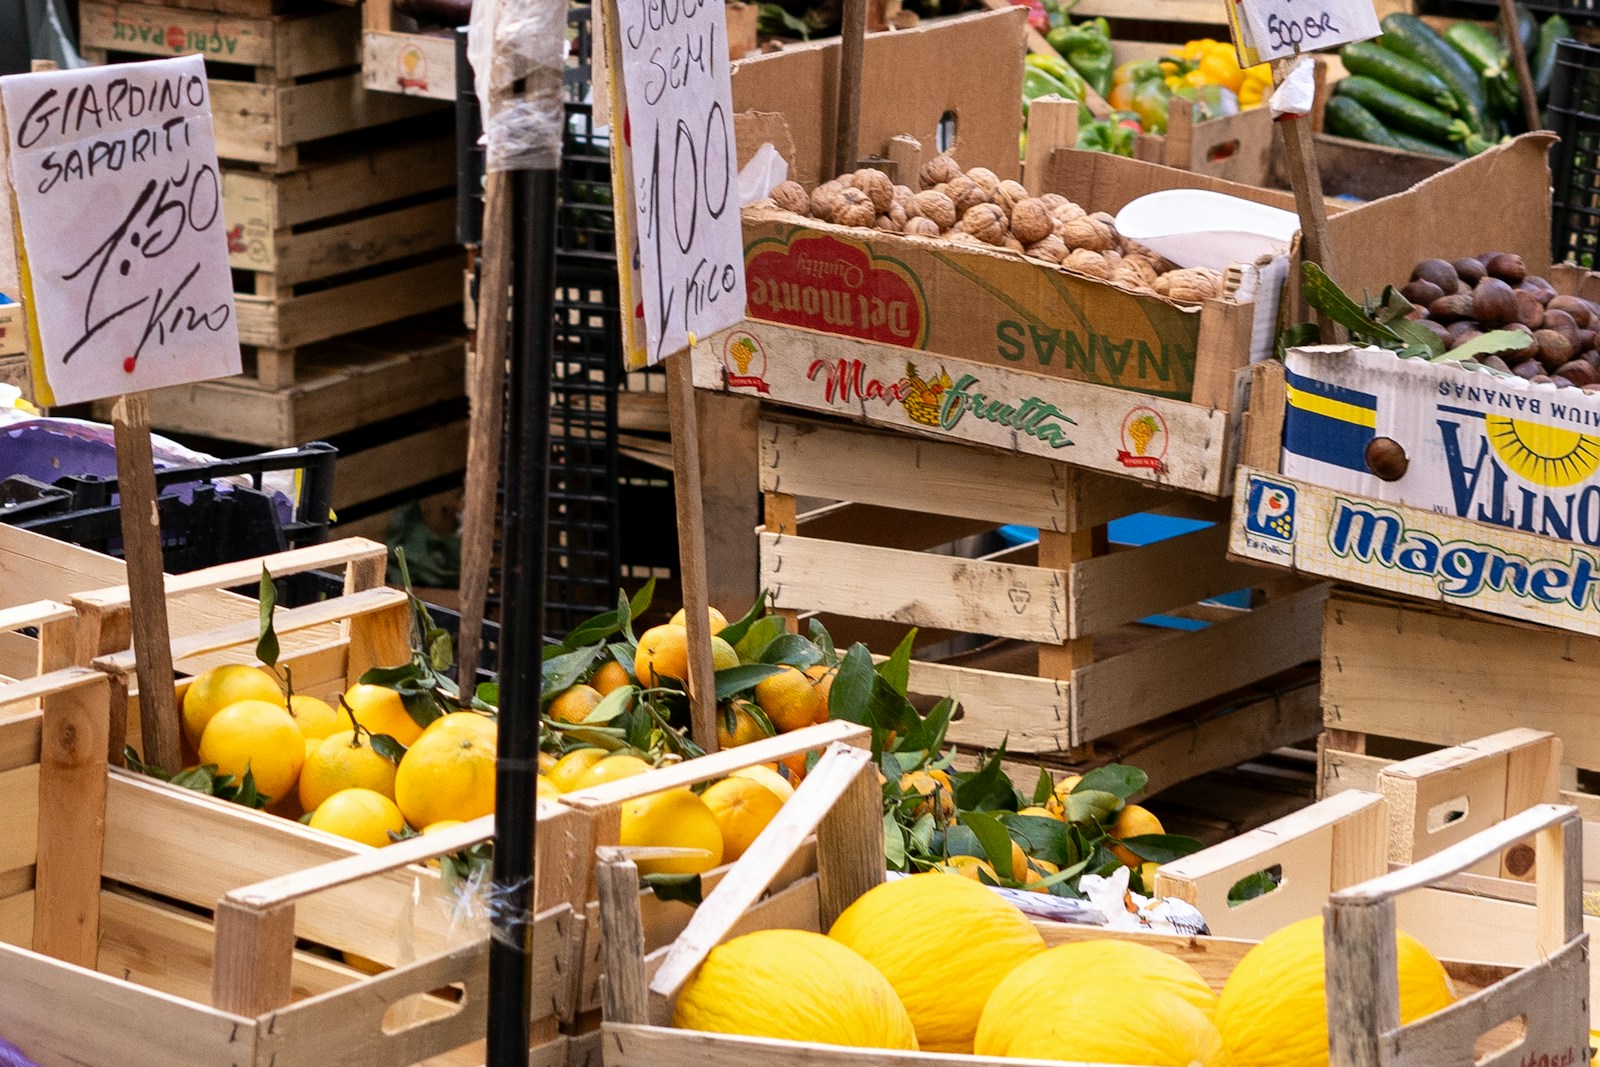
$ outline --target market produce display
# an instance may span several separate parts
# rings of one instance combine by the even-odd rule
[[[1325,123],[1329,133],[1378,145],[1452,158],[1479,153],[1505,136],[1525,131],[1517,81],[1506,43],[1492,31],[1474,22],[1457,21],[1440,33],[1416,15],[1393,12],[1382,19],[1383,35],[1375,40],[1347,44],[1338,53],[1350,76],[1338,82],[1326,108]],[[1562,16],[1552,15],[1541,25],[1525,10],[1519,10],[1519,31],[1541,105],[1547,99],[1556,43],[1572,33]]]
[[[798,182],[784,181],[748,210],[784,212],[833,224],[1006,251],[1138,292],[1187,303],[1224,296],[1222,272],[1206,268],[1178,268],[1148,249],[1118,234],[1113,217],[1103,212],[1090,213],[1058,193],[1032,197],[1020,183],[1001,179],[987,167],[963,170],[954,159],[943,154],[923,163],[918,176],[921,190],[893,183],[881,170],[862,169],[822,183],[808,193]]]

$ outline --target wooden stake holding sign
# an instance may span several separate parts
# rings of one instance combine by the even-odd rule
[[[10,202],[36,398],[44,405],[79,403],[113,396],[118,479],[141,697],[144,761],[174,773],[182,766],[146,390],[238,374],[242,371],[206,75],[201,56],[0,78],[0,128],[4,129]]]
[[[1372,0],[1225,0],[1230,29],[1242,67],[1271,61],[1276,98],[1306,52],[1329,49],[1379,36],[1382,32]],[[1294,110],[1275,115],[1283,130],[1289,173],[1301,223],[1302,260],[1315,263],[1332,279],[1339,277],[1328,235],[1326,209],[1313,144],[1313,135],[1307,120],[1314,88],[1314,79],[1303,94],[1304,111]],[[1323,342],[1340,341],[1340,327],[1318,312]]]
[[[694,741],[708,752],[717,749],[715,684],[711,658],[697,416],[689,362],[696,340],[744,320],[743,243],[725,20],[721,5],[682,6],[674,0],[611,0],[603,19],[613,129],[622,128],[622,138],[612,137],[614,199],[620,247],[629,251],[620,272],[629,367],[667,363],[682,593],[688,640],[688,679]],[[688,66],[665,76],[670,58],[688,56]]]
[[[1513,71],[1517,79],[1519,95],[1527,130],[1534,131],[1541,129],[1543,125],[1538,107],[1536,91],[1530,71],[1527,54],[1519,29],[1519,22],[1513,0],[1500,0],[1499,5],[1501,33],[1506,42],[1513,64]]]

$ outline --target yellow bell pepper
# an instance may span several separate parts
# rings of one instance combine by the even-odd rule
[[[1247,70],[1238,91],[1240,109],[1249,109],[1261,106],[1272,93],[1273,87],[1270,70],[1265,63]]]
[[[1205,83],[1225,87],[1237,93],[1245,78],[1245,74],[1238,64],[1236,54],[1230,46],[1219,49],[1211,49],[1201,60],[1197,71],[1205,78]]]

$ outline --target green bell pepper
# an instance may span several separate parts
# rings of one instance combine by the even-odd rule
[[[1099,95],[1104,96],[1110,92],[1115,61],[1109,37],[1109,31],[1104,19],[1097,19],[1072,27],[1064,26],[1050,31],[1046,36],[1047,40]]]

